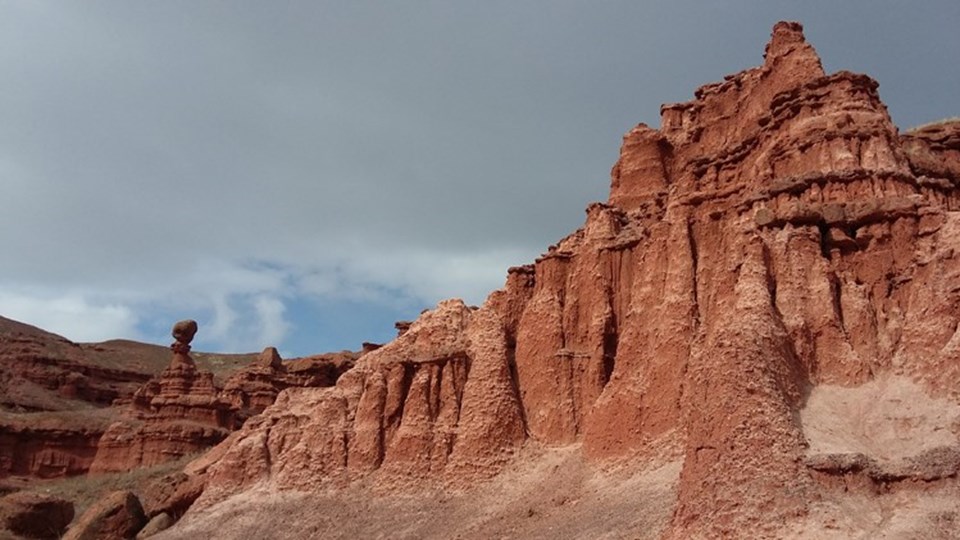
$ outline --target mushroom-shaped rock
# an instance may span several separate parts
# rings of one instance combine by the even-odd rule
[[[185,344],[190,344],[198,329],[197,321],[191,320],[183,320],[174,324],[172,331],[172,336],[177,342]]]
[[[176,341],[170,347],[174,354],[171,366],[175,365],[184,364],[192,367],[194,364],[193,360],[188,356],[191,349],[190,343],[193,339],[198,329],[197,321],[191,320],[183,320],[174,324],[171,334]]]

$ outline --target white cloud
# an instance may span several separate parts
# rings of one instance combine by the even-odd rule
[[[212,319],[208,325],[205,325],[204,332],[206,336],[206,340],[224,343],[233,342],[232,336],[236,334],[235,327],[237,322],[238,316],[235,310],[230,304],[230,297],[224,294],[213,297],[207,297],[207,301],[211,304],[205,307],[201,301],[199,308],[212,308]]]
[[[181,9],[166,3],[113,3],[79,7],[25,2],[0,4],[0,69],[12,82],[0,98],[0,313],[83,340],[123,336],[164,340],[174,318],[193,317],[203,324],[198,339],[208,349],[255,350],[310,327],[297,304],[305,299],[320,313],[328,301],[348,300],[393,313],[455,295],[475,304],[504,283],[506,267],[525,263],[580,224],[586,203],[603,198],[622,133],[638,121],[656,124],[659,102],[687,99],[695,86],[758,61],[778,5],[744,15],[666,5],[651,12],[646,5],[545,10],[533,4],[511,10],[510,17],[466,6],[393,17],[353,2],[331,11],[304,4],[287,13],[254,3],[239,11],[199,2],[186,20]],[[946,69],[958,52],[949,17],[915,15],[915,9],[903,2],[904,17],[851,7],[868,33],[832,31],[844,18],[792,6],[823,55],[860,70],[863,58],[875,58],[888,104],[911,124],[952,114],[959,71]],[[906,63],[878,53],[889,39],[899,39],[894,49],[926,61]],[[675,38],[668,55],[656,50],[666,31]],[[622,51],[651,51],[625,58]],[[344,345],[364,338],[344,335]],[[931,94],[917,100],[917,87]]]
[[[290,332],[291,326],[284,316],[286,309],[284,303],[276,298],[263,295],[255,298],[253,304],[258,317],[259,331],[256,341],[264,346],[278,346]]]
[[[0,312],[3,316],[28,323],[78,342],[95,342],[116,338],[139,339],[137,328],[138,319],[135,311],[129,306],[114,302],[101,303],[79,294],[70,293],[59,296],[51,294],[32,295],[0,290]]]

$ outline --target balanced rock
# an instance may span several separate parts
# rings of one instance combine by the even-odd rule
[[[190,342],[197,332],[196,321],[188,320],[175,323],[172,334],[177,340],[171,347],[173,353],[170,364],[159,376],[149,381],[134,393],[130,412],[133,418],[114,422],[100,439],[94,460],[90,467],[91,472],[116,472],[138,467],[155,465],[206,449],[223,440],[234,427],[234,417],[229,403],[219,398],[220,389],[216,384],[212,373],[198,369],[190,354]]]
[[[132,418],[112,423],[100,439],[90,469],[94,472],[117,472],[139,467],[156,465],[205,450],[219,443],[251,417],[259,413],[273,403],[283,389],[298,387],[324,387],[333,385],[343,373],[352,367],[357,355],[349,352],[326,354],[284,362],[275,348],[269,346],[247,367],[237,371],[220,387],[212,373],[198,369],[190,355],[188,342],[194,337],[197,325],[194,321],[182,321],[175,324],[173,334],[179,340],[171,346],[173,352],[170,364],[159,376],[147,382],[134,393],[129,413]]]
[[[182,320],[174,324],[172,331],[172,337],[179,343],[186,345],[190,344],[198,330],[198,325],[196,321],[192,320]]]

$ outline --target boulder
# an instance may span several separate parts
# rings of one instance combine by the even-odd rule
[[[151,537],[168,528],[175,524],[173,519],[168,513],[160,513],[152,518],[137,535],[136,539],[142,539]]]
[[[117,491],[109,494],[104,498],[90,507],[68,530],[62,540],[79,540],[132,539],[143,528],[147,521],[140,502],[136,495],[129,491]]]
[[[47,539],[57,539],[61,537],[69,524],[74,519],[74,506],[72,502],[55,497],[27,492],[17,492],[0,498],[0,531],[6,530],[12,533],[26,538]]]

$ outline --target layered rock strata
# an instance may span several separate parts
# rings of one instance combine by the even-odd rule
[[[35,413],[15,415],[0,413],[0,477],[11,476],[26,476],[40,478],[48,478],[70,476],[86,473],[92,464],[97,453],[99,441],[109,424],[106,420],[92,415],[65,413]]]
[[[122,340],[90,344],[79,344],[32,326],[0,317],[0,478],[9,475],[35,477],[69,476],[86,473],[94,461],[99,440],[107,429],[133,402],[134,394],[162,370],[170,360],[162,347]],[[203,365],[227,372],[242,362],[248,362],[244,355],[204,355],[199,358]]]
[[[351,352],[331,353],[284,362],[275,348],[269,346],[260,355],[258,359],[246,368],[239,371],[227,380],[219,397],[230,404],[235,423],[238,427],[249,418],[258,414],[274,402],[281,391],[293,387],[323,387],[332,386],[342,374],[352,367],[358,355]]]
[[[136,389],[150,378],[150,374],[139,369],[107,366],[92,359],[103,346],[78,344],[31,326],[0,317],[0,408],[16,412],[28,412],[70,410],[82,406],[108,406],[115,400],[129,398]]]
[[[273,406],[247,422],[231,439],[235,442],[209,473],[219,489],[245,486],[268,475],[284,486],[305,488],[325,479],[344,480],[381,469],[407,476],[422,476],[450,471],[465,475],[503,463],[509,451],[524,439],[522,411],[513,386],[502,318],[490,302],[475,312],[458,300],[443,302],[436,310],[426,313],[395,341],[360,358],[353,369],[344,374],[333,388],[291,388],[281,393]]]
[[[678,497],[668,537],[721,537],[747,530],[774,537],[787,523],[801,528],[813,505],[831,488],[824,471],[881,470],[849,451],[827,458],[808,455],[810,435],[798,418],[811,389],[820,385],[856,386],[892,375],[917,380],[924,392],[956,402],[960,393],[960,301],[958,178],[960,122],[947,122],[900,135],[869,77],[848,72],[827,75],[798,23],[777,23],[761,65],[698,89],[690,102],[662,106],[659,130],[641,124],[625,135],[619,159],[613,168],[609,203],[588,206],[585,226],[553,246],[535,264],[510,269],[504,289],[493,293],[479,310],[448,300],[400,331],[398,339],[366,355],[330,389],[289,390],[216,450],[217,460],[207,459],[209,501],[265,481],[279,487],[308,488],[330,480],[405,477],[465,478],[465,472],[491,474],[525,440],[547,445],[581,444],[588,459],[642,461],[665,442],[682,449]],[[937,482],[956,478],[957,432],[940,452],[903,461],[921,464],[945,455]],[[882,480],[887,491],[903,481],[924,480],[930,466]]]
[[[212,373],[198,369],[190,353],[190,341],[196,332],[196,322],[182,321],[176,324],[172,333],[177,341],[170,346],[173,353],[169,366],[156,378],[150,380],[133,394],[129,410],[130,418],[113,423],[100,439],[90,471],[94,473],[123,471],[138,467],[156,465],[210,448],[274,402],[283,389],[296,387],[323,387],[333,385],[341,375],[351,367],[357,355],[349,352],[333,353],[283,362],[276,349],[270,346],[248,366],[234,373],[221,389],[216,383]]]
[[[182,321],[175,324],[172,333],[176,341],[170,346],[173,353],[170,364],[160,375],[137,390],[132,399],[132,411],[134,418],[113,423],[100,440],[95,458],[90,468],[91,473],[125,471],[137,467],[155,465],[206,449],[223,440],[234,426],[234,418],[229,403],[219,398],[219,388],[215,385],[212,373],[198,370],[189,353],[191,348],[189,344],[197,330],[196,321]]]

